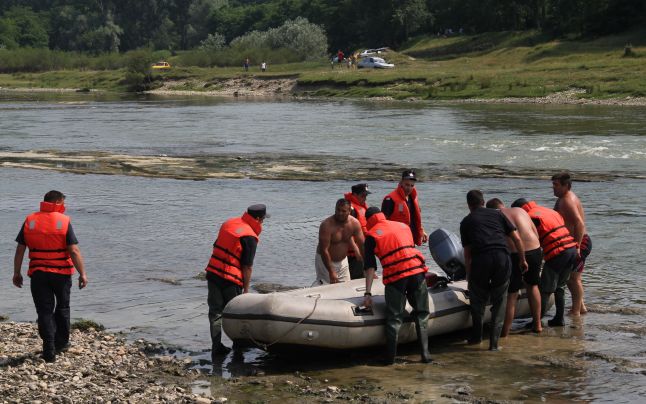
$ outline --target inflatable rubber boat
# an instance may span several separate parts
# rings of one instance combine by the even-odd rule
[[[265,349],[275,346],[299,346],[334,349],[349,349],[381,345],[385,344],[385,313],[384,286],[380,279],[375,279],[372,286],[373,304],[372,311],[362,307],[365,289],[365,279],[356,279],[348,282],[267,294],[257,294],[249,293],[237,296],[226,307],[223,313],[223,330],[233,341],[251,342]],[[428,271],[427,276],[430,316],[428,324],[429,336],[443,334],[469,328],[471,321],[467,282],[464,278],[464,260],[459,239],[447,231],[441,229],[431,234],[431,254],[443,271]],[[414,322],[408,313],[399,333],[399,343],[411,342],[417,339]],[[527,316],[530,312],[526,294],[522,291],[516,310],[516,317]],[[487,308],[485,321],[490,320],[490,312]],[[407,304],[406,310],[409,314],[413,309]]]

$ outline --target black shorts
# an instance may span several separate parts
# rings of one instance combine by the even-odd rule
[[[539,248],[525,252],[525,256],[528,266],[528,271],[522,274],[519,265],[517,253],[511,253],[512,268],[508,293],[516,293],[523,287],[523,281],[528,285],[538,285],[540,280],[540,275],[542,260],[542,250],[539,246]]]

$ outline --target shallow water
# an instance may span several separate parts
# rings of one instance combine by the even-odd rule
[[[4,98],[0,103],[0,151],[51,150],[182,156],[260,152],[285,154],[359,158],[370,162],[367,169],[406,165],[436,168],[425,171],[425,180],[418,184],[425,228],[443,227],[455,232],[467,210],[463,195],[473,187],[509,202],[522,195],[551,207],[554,201],[546,175],[563,167],[589,176],[590,182],[577,182],[573,187],[584,203],[594,248],[583,278],[591,313],[571,326],[549,330],[542,335],[515,334],[503,342],[504,351],[494,354],[461,344],[459,336],[433,340],[432,351],[438,363],[429,367],[411,363],[390,369],[368,366],[372,353],[317,359],[286,358],[252,350],[246,353],[243,367],[228,357],[220,370],[225,377],[259,369],[269,373],[300,371],[322,372],[332,383],[369,377],[397,389],[420,390],[430,400],[462,383],[472,387],[476,396],[518,400],[643,401],[646,394],[646,352],[643,347],[646,312],[646,289],[641,263],[644,252],[642,238],[646,231],[646,151],[644,111],[636,108],[562,106],[381,104],[344,101],[290,101],[272,102],[180,99],[102,100],[80,97],[17,100]],[[115,330],[189,349],[196,360],[208,358],[209,339],[206,312],[206,283],[194,277],[204,270],[219,223],[253,203],[265,202],[273,216],[266,222],[255,263],[252,283],[268,282],[307,287],[314,278],[313,259],[319,222],[333,211],[334,202],[356,181],[261,181],[242,178],[193,181],[113,175],[83,175],[0,166],[0,228],[4,236],[0,248],[0,261],[6,263],[5,281],[0,286],[0,312],[16,320],[36,320],[28,288],[19,291],[10,284],[14,239],[25,216],[36,208],[45,191],[58,188],[68,195],[67,204],[91,276],[88,289],[73,292],[73,318],[91,318]],[[394,186],[393,182],[374,180],[369,202],[376,205]],[[471,168],[486,165],[505,169],[501,178],[492,178],[491,170],[480,174]],[[416,361],[414,347],[402,351]],[[468,177],[459,176],[466,164],[470,167]]]

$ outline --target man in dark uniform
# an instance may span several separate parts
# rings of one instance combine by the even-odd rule
[[[366,307],[372,307],[371,289],[376,267],[376,254],[379,258],[383,271],[383,282],[385,286],[387,354],[385,364],[394,364],[397,350],[398,333],[404,318],[407,299],[413,309],[412,317],[415,323],[420,350],[422,362],[427,363],[431,361],[428,345],[429,298],[425,278],[425,274],[428,269],[425,264],[425,258],[414,246],[411,233],[406,225],[400,222],[387,220],[377,207],[371,207],[366,212],[368,232],[364,244],[366,289],[364,303]]]
[[[21,269],[25,251],[29,248],[29,269],[27,274],[31,277],[30,287],[38,316],[38,324],[39,334],[43,342],[43,359],[47,362],[55,362],[56,354],[66,350],[69,346],[70,320],[70,301],[71,279],[75,267],[79,273],[79,289],[84,288],[88,282],[83,259],[69,217],[63,214],[65,197],[61,192],[53,190],[46,194],[38,212],[33,213],[27,217],[16,239],[17,245],[15,253],[13,283],[17,287],[21,288],[23,284]]]
[[[368,188],[368,184],[364,183],[359,183],[351,187],[351,193],[344,194],[344,198],[351,202],[351,210],[350,215],[357,219],[361,225],[361,228],[364,238],[367,232],[365,213],[368,208],[366,201],[367,197],[371,193]],[[359,251],[355,251],[355,248],[351,248],[348,252],[348,261],[351,279],[356,279],[363,278],[364,274],[364,267],[362,258]]]
[[[469,343],[480,343],[482,339],[483,319],[487,302],[490,297],[492,305],[491,311],[492,315],[489,351],[497,351],[499,338],[502,330],[506,306],[506,298],[511,272],[510,253],[507,246],[506,237],[510,237],[518,252],[519,266],[523,273],[528,269],[523,244],[516,229],[501,211],[484,208],[484,198],[482,192],[478,190],[472,190],[467,193],[467,202],[470,212],[462,221],[460,225],[460,231],[464,252],[473,325]]]
[[[257,204],[248,207],[247,211],[240,217],[235,217],[228,220],[220,227],[217,239],[214,243],[212,255],[206,268],[206,278],[208,282],[208,299],[210,328],[212,343],[212,361],[227,354],[231,350],[221,343],[222,313],[227,303],[240,294],[248,292],[255,254],[264,219],[269,217],[264,204]]]
[[[418,202],[417,191],[415,187],[417,180],[415,170],[409,169],[402,172],[402,176],[397,188],[387,195],[382,202],[381,210],[387,219],[400,222],[407,224],[410,228],[415,244],[419,246],[427,242],[428,236],[423,227],[421,220],[421,209]]]

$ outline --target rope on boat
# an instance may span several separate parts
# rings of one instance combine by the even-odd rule
[[[247,335],[251,341],[261,349],[267,351],[269,347],[279,342],[283,338],[291,332],[304,321],[308,319],[315,311],[319,300],[321,296],[319,294],[315,299],[313,307],[309,314],[308,314],[296,323],[288,330],[271,343],[265,344],[255,340],[248,330]]]

